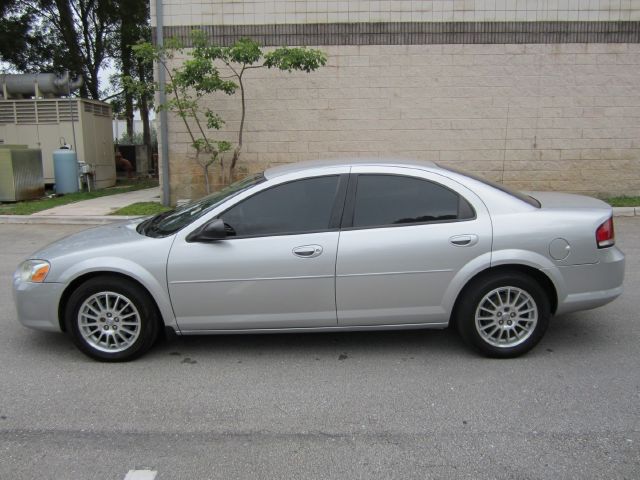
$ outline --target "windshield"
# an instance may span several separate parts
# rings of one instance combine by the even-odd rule
[[[536,199],[519,191],[513,190],[504,185],[475,175],[468,172],[449,167],[446,167],[438,164],[439,167],[465,176],[473,179],[497,189],[514,197],[534,207],[539,208],[541,207],[540,202]]]
[[[199,200],[169,211],[161,213],[144,221],[138,225],[137,230],[140,233],[152,237],[162,237],[170,235],[190,224],[224,201],[229,199],[247,189],[266,180],[261,172],[260,174],[248,177],[232,184]]]

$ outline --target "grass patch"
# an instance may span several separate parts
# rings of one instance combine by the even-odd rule
[[[170,207],[166,207],[159,203],[155,202],[139,202],[127,206],[117,210],[109,215],[142,216],[153,215],[167,211],[172,209]]]
[[[615,197],[611,197],[602,199],[613,207],[633,207],[640,206],[640,196],[619,196]]]
[[[157,180],[142,180],[133,184],[111,187],[90,192],[80,192],[67,194],[34,200],[11,203],[0,204],[0,215],[27,215],[59,206],[95,198],[138,190],[159,186]]]

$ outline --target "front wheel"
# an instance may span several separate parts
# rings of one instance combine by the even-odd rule
[[[515,357],[525,353],[531,349],[540,341],[548,326],[550,315],[550,307],[547,294],[533,278],[519,273],[504,272],[478,278],[471,283],[462,294],[456,313],[455,323],[463,339],[486,356],[504,358]]]
[[[71,334],[74,342],[81,351],[92,358],[103,361],[126,361],[134,359],[149,349],[155,341],[158,331],[158,324],[155,304],[146,291],[134,282],[126,279],[108,276],[99,276],[91,279],[81,285],[72,293],[66,306],[65,317],[67,329]]]

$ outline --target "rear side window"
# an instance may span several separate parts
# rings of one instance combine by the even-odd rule
[[[232,207],[220,216],[227,226],[228,234],[232,236],[258,236],[292,234],[328,230],[338,185],[339,176],[327,176],[306,179],[282,184],[256,194]]]
[[[454,191],[436,183],[412,177],[393,175],[358,175],[353,222],[353,227],[358,228],[460,220],[474,218],[475,214],[470,204]]]

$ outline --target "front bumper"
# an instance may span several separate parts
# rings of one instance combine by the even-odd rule
[[[66,284],[58,283],[39,283],[25,282],[18,278],[14,278],[13,285],[13,290],[14,302],[16,306],[18,319],[24,326],[40,330],[56,332],[61,331],[58,315],[58,308],[59,302]]]

